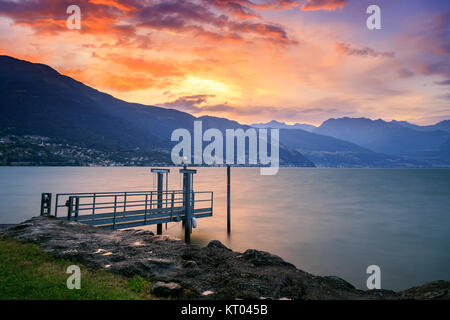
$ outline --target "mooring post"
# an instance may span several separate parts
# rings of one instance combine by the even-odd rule
[[[191,177],[188,173],[186,176],[186,204],[185,209],[186,207],[185,216],[185,241],[186,243],[190,243],[191,223],[191,209],[190,211],[191,203],[191,199],[190,195],[191,191],[190,184]]]
[[[117,203],[117,195],[115,195],[114,198],[114,209],[113,224],[113,230],[115,230],[116,220]]]
[[[180,173],[183,173],[183,182],[184,180],[183,188],[185,215],[184,221],[185,233],[185,242],[190,244],[190,238],[192,222],[192,219],[194,212],[193,208],[194,206],[192,194],[193,176],[197,171],[195,170],[184,169],[180,169]]]
[[[145,209],[144,214],[145,212],[144,225],[148,224],[147,223],[147,216],[148,200],[148,194],[146,194],[145,197]]]
[[[227,168],[227,233],[230,234],[231,230],[231,221],[230,202],[231,202],[230,198],[230,192],[231,172],[230,165],[228,165]]]
[[[67,220],[69,220],[70,221],[72,217],[73,205],[73,198],[75,197],[70,196],[67,202],[68,210],[68,215]]]
[[[51,207],[52,193],[42,193],[41,200],[41,208],[40,215],[43,216],[50,216],[51,214]]]
[[[183,199],[183,204],[185,207],[186,203],[186,192],[185,194],[186,186],[186,176],[184,173],[182,177],[182,181]],[[186,228],[185,227],[185,221],[183,218],[182,223],[182,229]],[[187,168],[185,164],[183,167],[184,170],[187,170]]]
[[[164,174],[167,174],[171,171],[168,169],[151,169],[152,174],[153,173],[157,173],[157,209],[161,209],[163,206],[163,192],[164,188],[163,183],[164,179]],[[157,234],[160,235],[162,234],[162,224],[157,224]],[[165,182],[168,182],[167,178]],[[167,193],[166,196],[167,198]]]
[[[163,194],[162,195],[163,189],[163,174],[159,172],[157,174],[157,208],[160,209],[162,208]],[[162,235],[162,224],[157,224],[157,235]]]
[[[79,197],[75,197],[75,221],[78,221],[79,207],[79,202],[80,198]]]

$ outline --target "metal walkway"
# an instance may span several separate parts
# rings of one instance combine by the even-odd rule
[[[55,216],[60,219],[77,221],[86,224],[106,229],[117,229],[134,227],[172,222],[178,222],[184,220],[186,212],[185,201],[185,193],[182,191],[132,191],[128,192],[109,192],[87,193],[56,194]],[[212,216],[213,200],[213,192],[207,191],[205,192],[190,192],[191,202],[193,205],[193,217],[197,219]],[[58,210],[64,207],[68,214],[62,217],[58,217]]]
[[[192,227],[196,227],[196,219],[213,216],[213,191],[193,192],[193,176],[197,171],[184,168],[179,170],[183,177],[183,190],[167,191],[167,179],[170,169],[151,169],[151,173],[157,173],[158,187],[156,191],[103,192],[87,193],[60,193],[56,195],[54,216],[59,219],[74,221],[105,229],[118,229],[157,224],[157,234],[162,234],[162,224],[165,223],[182,221],[185,228],[185,241],[190,243],[190,235],[192,231]],[[52,205],[52,193],[43,193],[41,200],[41,216],[50,216]],[[58,213],[63,207],[67,211],[66,215],[58,217]],[[164,175],[166,179],[166,190],[164,190]]]

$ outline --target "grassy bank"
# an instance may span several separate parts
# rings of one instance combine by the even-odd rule
[[[64,259],[58,259],[42,251],[36,244],[28,243],[23,244],[16,240],[0,237],[0,299],[88,299],[92,300],[99,299],[154,299],[148,293],[149,283],[141,277],[137,276],[130,278],[110,273],[103,270],[90,271],[84,266],[76,261]],[[66,273],[67,267],[71,265],[78,265],[81,270],[81,289],[69,290],[66,285],[67,278],[71,275]]]

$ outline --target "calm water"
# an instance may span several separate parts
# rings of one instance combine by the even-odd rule
[[[214,190],[214,217],[198,220],[198,228],[193,230],[192,241],[203,244],[216,238],[235,250],[242,251],[250,247],[275,253],[303,270],[320,275],[338,275],[360,288],[365,288],[367,266],[374,264],[381,266],[383,288],[397,290],[439,279],[450,280],[450,170],[345,169],[310,169],[284,168],[275,176],[260,176],[259,169],[251,168],[232,168],[232,235],[228,238],[226,232],[226,168],[201,168],[194,179],[196,191]],[[0,167],[0,223],[16,223],[39,214],[40,193],[151,190],[155,188],[155,180],[149,172],[149,168],[72,168]],[[170,188],[181,189],[180,176],[176,168],[169,178]],[[180,223],[172,223],[164,233],[179,237],[183,236]],[[157,229],[153,226],[145,228]]]

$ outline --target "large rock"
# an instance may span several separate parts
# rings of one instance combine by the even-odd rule
[[[205,247],[186,245],[183,241],[165,236],[155,236],[152,232],[139,230],[128,230],[116,231],[104,230],[73,222],[69,222],[46,217],[36,217],[18,225],[0,229],[0,233],[7,237],[14,237],[24,242],[31,241],[37,243],[47,252],[51,252],[59,257],[75,259],[92,269],[102,268],[115,273],[129,276],[137,274],[149,279],[153,284],[151,291],[162,296],[181,294],[181,298],[216,299],[258,299],[262,297],[272,299],[403,299],[421,298],[426,299],[448,298],[449,281],[398,293],[386,290],[375,290],[365,291],[356,289],[346,281],[337,277],[325,277],[315,276],[298,269],[278,256],[256,250],[248,250],[243,253],[234,252],[218,241],[212,241]],[[211,291],[214,294],[203,294]]]
[[[436,281],[425,284],[421,286],[414,287],[400,292],[405,296],[410,299],[421,300],[450,300],[450,281]]]
[[[150,292],[156,296],[169,297],[178,297],[182,290],[182,288],[179,284],[172,282],[167,282],[169,283],[159,281],[157,282],[152,284],[150,288]]]

